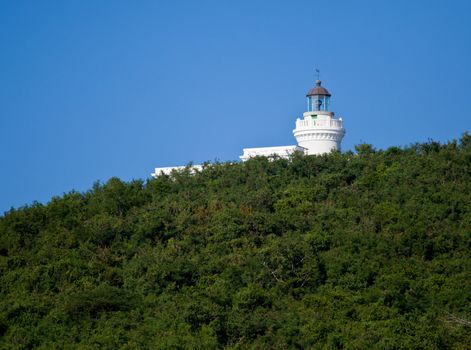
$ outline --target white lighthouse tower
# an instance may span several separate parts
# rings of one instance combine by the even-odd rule
[[[340,150],[341,146],[341,142],[345,134],[342,118],[335,119],[333,112],[330,111],[330,99],[331,95],[326,88],[321,86],[321,81],[317,79],[316,84],[307,94],[308,110],[303,115],[303,119],[296,119],[296,127],[293,131],[293,134],[296,139],[299,146],[305,149],[305,154],[312,155],[317,155],[327,153],[336,150]]]
[[[303,119],[297,118],[293,134],[297,141],[297,145],[271,147],[249,148],[244,148],[240,160],[245,161],[256,156],[264,156],[271,157],[276,156],[284,158],[288,157],[294,152],[299,151],[307,155],[318,155],[341,149],[341,142],[345,134],[342,118],[335,118],[334,113],[330,111],[330,99],[331,95],[327,89],[321,86],[321,81],[317,78],[316,86],[309,90],[307,94],[308,110],[303,115]]]

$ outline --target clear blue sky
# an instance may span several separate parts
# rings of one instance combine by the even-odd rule
[[[343,145],[344,150],[352,149],[355,144],[367,141],[379,149],[432,139],[444,142],[456,138],[470,128],[471,108],[471,1],[296,1],[226,1],[222,0],[206,1],[55,1],[0,1],[0,136],[1,156],[0,191],[0,212],[37,200],[47,202],[51,197],[75,189],[81,191],[89,189],[95,180],[105,181],[114,175],[123,179],[147,178],[155,166],[183,165],[190,161],[237,160],[244,147],[287,145],[295,143],[292,133],[295,120],[306,108],[305,93],[314,83],[314,68],[320,68],[323,83],[333,95],[331,109],[344,118],[347,133]]]

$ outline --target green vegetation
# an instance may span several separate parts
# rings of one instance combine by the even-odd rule
[[[379,151],[368,145],[357,145],[357,152],[337,153],[317,157],[294,155],[291,160],[258,158],[239,164],[214,164],[195,174],[185,171],[151,180],[126,183],[114,178],[83,193],[72,192],[53,199],[46,205],[37,204],[10,211],[0,218],[0,349],[81,349],[290,349],[320,348],[333,349],[467,349],[471,343],[470,297],[471,197],[471,136],[465,133],[460,141],[443,144],[433,142]]]

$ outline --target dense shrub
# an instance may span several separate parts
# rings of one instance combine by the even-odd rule
[[[195,174],[185,171],[148,180],[126,183],[114,178],[104,184],[98,183],[87,193],[71,192],[44,205],[37,203],[7,212],[0,219],[0,349],[35,348],[211,349],[224,348],[284,349],[291,348],[466,349],[471,343],[470,315],[471,181],[471,141],[466,133],[460,142],[415,144],[405,148],[393,147],[384,151],[367,144],[356,146],[357,153],[335,153],[316,157],[296,154],[289,160],[256,158],[243,163],[211,164]]]

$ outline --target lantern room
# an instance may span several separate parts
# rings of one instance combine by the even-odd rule
[[[321,80],[316,80],[316,86],[310,90],[307,94],[308,104],[308,112],[317,111],[329,111],[330,105],[330,97],[331,95],[328,90],[321,86]]]

